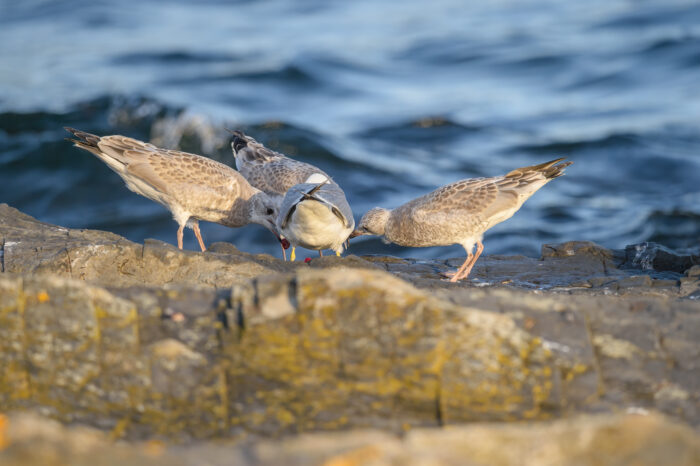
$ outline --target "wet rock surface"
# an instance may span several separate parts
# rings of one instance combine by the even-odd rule
[[[312,452],[298,458],[329,458],[351,445],[379,452],[383,464],[407,464],[400,459],[436,454],[440,464],[458,464],[408,437],[393,437],[410,429],[480,422],[541,421],[537,429],[584,429],[612,422],[624,438],[633,438],[637,426],[626,417],[578,418],[581,413],[661,412],[677,423],[700,426],[700,269],[697,256],[679,254],[648,243],[613,252],[587,241],[543,246],[542,257],[484,256],[476,265],[469,281],[452,284],[439,275],[460,265],[462,259],[423,261],[375,256],[326,257],[289,264],[270,256],[245,254],[226,242],[215,244],[205,253],[182,251],[156,240],[139,245],[107,232],[67,229],[40,222],[5,205],[0,207],[0,390],[0,411],[33,411],[65,423],[91,425],[114,439],[189,442],[213,439],[254,443],[272,456],[254,458],[240,450],[230,453],[252,464],[272,464],[276,454],[288,454],[285,443],[277,450],[263,439],[329,430],[380,429],[387,440],[361,442],[363,433],[330,434],[343,449]],[[527,445],[530,430],[506,424],[461,427],[481,439],[513,436],[513,445]],[[670,421],[657,417],[634,416],[652,430]],[[474,455],[474,464],[508,464],[512,447],[499,463]],[[437,429],[423,434],[448,443],[450,432]],[[630,451],[636,454],[648,446],[639,441]],[[583,419],[550,424],[548,419]]]

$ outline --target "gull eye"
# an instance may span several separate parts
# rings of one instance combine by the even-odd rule
[[[274,211],[272,208],[267,208],[266,213],[268,215],[273,215]]]

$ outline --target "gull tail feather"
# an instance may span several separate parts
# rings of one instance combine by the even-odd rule
[[[86,150],[98,156],[103,152],[99,148],[100,136],[99,136],[69,127],[64,127],[65,130],[73,134],[77,138],[65,138],[67,141],[72,142],[75,146]]]
[[[505,178],[517,178],[530,173],[541,173],[548,179],[552,179],[563,175],[565,168],[573,164],[573,161],[563,162],[566,158],[560,158],[536,165],[518,168],[505,175]]]

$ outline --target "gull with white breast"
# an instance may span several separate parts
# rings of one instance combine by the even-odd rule
[[[277,221],[277,229],[294,247],[299,246],[309,249],[318,250],[322,256],[322,249],[332,249],[336,255],[340,255],[349,236],[353,231],[355,224],[351,209],[343,192],[338,185],[329,181],[324,175],[314,174],[308,178],[307,182],[295,185],[288,190],[282,203]],[[291,260],[295,260],[295,252],[293,248]]]
[[[291,260],[295,260],[295,245],[318,251],[321,256],[323,249],[333,249],[339,256],[354,226],[353,215],[344,193],[338,184],[326,173],[313,165],[293,159],[285,155],[270,149],[240,131],[232,131],[233,137],[231,145],[239,172],[255,187],[269,194],[284,196],[277,224],[278,230],[293,246]]]
[[[483,250],[483,234],[491,227],[510,218],[533,194],[551,180],[564,174],[564,169],[573,163],[560,158],[542,164],[515,169],[506,175],[488,178],[465,179],[442,187],[391,210],[377,207],[370,210],[361,219],[358,227],[350,237],[365,235],[381,235],[388,241],[402,246],[415,247],[444,246],[459,244],[467,251],[467,258],[457,272],[448,275],[453,282],[467,277]]]

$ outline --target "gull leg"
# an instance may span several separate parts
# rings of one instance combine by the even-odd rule
[[[466,260],[458,270],[452,274],[447,275],[451,276],[450,281],[451,282],[455,282],[460,279],[460,277],[463,272],[469,265],[473,259],[473,254],[470,252],[468,252]]]
[[[292,262],[295,261],[296,256],[295,253],[295,247],[292,247],[292,251],[290,257],[290,259]]]
[[[204,252],[206,251],[206,248],[202,239],[199,227],[198,222],[193,222],[193,229],[201,249],[203,253]]]
[[[283,254],[283,258],[285,262],[286,260],[287,262],[286,251],[283,244],[280,241],[280,245],[282,249]]]
[[[467,278],[476,262],[483,251],[484,247],[481,241],[477,241],[477,248],[473,258],[470,263],[461,274],[456,277],[456,280],[460,280],[466,278]]]
[[[319,256],[322,257],[323,257],[322,250],[317,251],[319,252]]]
[[[180,225],[177,231],[177,239],[178,247],[181,251],[183,248],[183,236],[184,224],[182,225]]]
[[[341,252],[339,251],[337,251],[335,252],[337,257],[340,257],[341,256]]]
[[[456,277],[459,277],[466,267],[468,267],[470,261],[472,260],[473,254],[472,255],[473,246],[468,249],[464,245],[467,256],[465,261],[456,272],[447,272],[440,274],[446,277],[452,279]],[[455,279],[450,281],[456,281]]]

